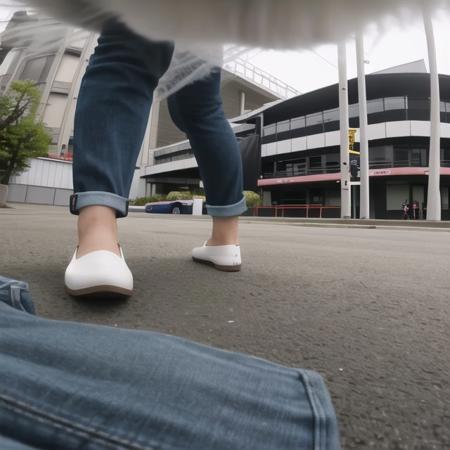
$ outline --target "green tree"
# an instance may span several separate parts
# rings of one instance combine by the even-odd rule
[[[13,175],[18,174],[29,167],[28,159],[36,157],[48,155],[48,147],[51,140],[45,129],[44,125],[36,120],[36,116],[41,94],[39,90],[32,81],[15,81],[6,95],[0,96],[0,184],[8,184],[10,179]]]

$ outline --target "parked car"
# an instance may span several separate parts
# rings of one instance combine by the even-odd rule
[[[192,214],[192,210],[193,200],[177,200],[175,201],[164,201],[148,203],[145,206],[145,210],[147,213],[166,214]]]
[[[145,206],[145,212],[149,213],[162,214],[192,214],[193,200],[175,200],[173,201],[164,201],[147,203]],[[204,202],[203,207],[203,214],[206,214],[206,207]]]

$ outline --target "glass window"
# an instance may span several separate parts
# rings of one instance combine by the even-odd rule
[[[446,112],[446,103],[444,102],[440,102],[440,111],[442,112]]]
[[[387,184],[386,189],[387,210],[398,210],[400,211],[405,200],[409,203],[409,195],[410,197],[409,189],[409,185],[406,184],[392,185]]]
[[[282,132],[289,131],[290,127],[290,122],[288,119],[287,121],[279,122],[278,122],[276,127],[277,133],[277,134]]]
[[[305,117],[303,116],[304,117],[299,117],[291,119],[291,130],[305,127]]]
[[[423,167],[427,166],[427,150],[424,148],[415,148],[411,150],[411,165],[414,166],[419,167]]]
[[[402,110],[406,109],[405,98],[406,97],[390,97],[384,99],[385,105],[385,109],[386,111],[391,110]]]
[[[5,57],[1,65],[0,66],[0,76],[6,75],[12,73],[13,69],[18,57],[20,56],[21,50],[19,49],[14,49],[10,51],[9,51]]]
[[[264,127],[264,136],[272,135],[275,134],[276,130],[276,124],[272,124]]]
[[[422,110],[429,111],[430,107],[430,104],[429,99],[422,99],[408,98],[408,108],[414,110]]]
[[[320,156],[316,156],[318,157],[310,157],[309,160],[309,167],[314,169],[321,168],[322,166],[322,157]]]
[[[332,109],[334,110],[330,110],[324,111],[323,115],[323,119],[325,123],[330,122],[339,121],[339,109]]]
[[[449,187],[447,186],[443,186],[442,188],[441,186],[441,191],[442,209],[447,210],[449,209]]]
[[[396,148],[395,150],[394,148],[394,165],[397,167],[408,167],[409,165],[409,149],[405,148],[404,149],[400,148]]]
[[[322,112],[318,113],[309,115],[306,116],[306,127],[317,125],[322,125],[323,121],[323,113]]]
[[[24,67],[20,76],[20,80],[30,80],[38,82],[45,82],[54,58],[54,56],[45,56],[43,57],[35,58],[27,61]]]
[[[352,118],[359,117],[359,104],[357,103],[358,104],[353,104],[349,105],[349,118]]]
[[[383,99],[374,99],[376,100],[371,100],[367,102],[367,110],[368,114],[370,114],[382,112],[384,111]]]

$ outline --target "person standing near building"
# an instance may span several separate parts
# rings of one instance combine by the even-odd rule
[[[409,207],[408,200],[405,200],[402,204],[403,220],[408,220],[409,218],[409,212],[410,208]]]
[[[71,295],[106,294],[132,295],[133,277],[125,261],[122,249],[118,243],[117,218],[126,217],[128,210],[128,197],[136,163],[146,128],[154,92],[159,80],[168,68],[174,51],[173,42],[150,41],[134,33],[118,21],[110,21],[104,27],[81,84],[75,119],[73,170],[74,192],[70,202],[70,211],[78,216],[78,245],[65,274],[65,286]],[[238,217],[247,209],[243,192],[242,164],[237,140],[224,114],[220,90],[220,69],[216,68],[209,76],[182,88],[168,99],[170,114],[176,125],[187,135],[198,163],[200,174],[204,184],[208,214],[212,216],[213,224],[211,237],[203,246],[194,249],[192,255],[196,261],[209,263],[221,271],[240,271],[241,257],[238,236]]]

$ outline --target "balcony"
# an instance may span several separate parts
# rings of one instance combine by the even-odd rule
[[[278,170],[274,172],[263,172],[263,179],[284,178],[332,174],[336,174],[340,172],[340,164],[331,164],[326,167],[308,167],[283,170]],[[428,164],[425,164],[420,161],[410,160],[406,161],[402,161],[371,161],[369,165],[369,170],[401,168],[428,168]],[[441,160],[441,168],[450,168],[450,160]]]

